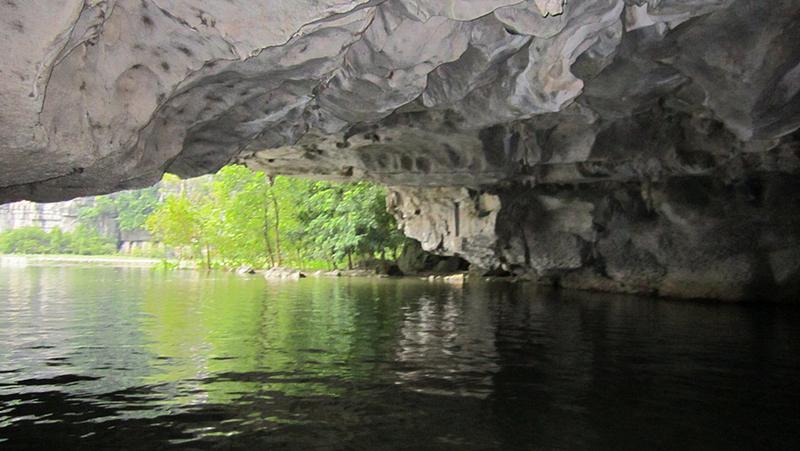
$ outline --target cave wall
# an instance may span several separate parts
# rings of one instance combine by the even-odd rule
[[[745,298],[758,295],[786,297],[797,284],[795,232],[796,191],[789,190],[800,171],[800,2],[793,0],[223,0],[198,3],[187,0],[11,0],[0,2],[3,59],[0,73],[0,203],[19,200],[54,201],[154,184],[167,171],[186,177],[210,173],[229,163],[241,163],[272,174],[294,174],[340,181],[370,179],[392,187],[391,204],[407,233],[441,254],[457,254],[484,268],[498,268],[563,285],[692,297]]]
[[[687,298],[770,300],[795,301],[800,285],[800,182],[794,176],[763,174],[729,182],[707,176],[675,177],[656,183],[635,182],[505,187],[488,192],[418,188],[396,188],[390,196],[390,207],[405,226],[406,234],[420,241],[426,250],[466,256],[479,271],[499,269],[521,277],[563,287]]]

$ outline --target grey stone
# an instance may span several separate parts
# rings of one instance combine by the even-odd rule
[[[391,186],[390,207],[408,235],[419,240],[426,251],[463,257],[479,268],[502,270],[572,286],[676,296],[726,298],[785,297],[797,291],[797,181],[800,168],[800,5],[797,1],[703,0],[282,0],[197,3],[183,0],[50,1],[0,3],[3,59],[0,72],[0,201],[53,201],[153,184],[166,170],[186,177],[209,173],[233,161],[274,174],[294,174],[340,181],[369,179]]]
[[[236,271],[237,274],[244,275],[251,274],[255,274],[255,271],[252,266],[246,265],[244,265],[239,267]]]
[[[264,277],[269,280],[298,280],[302,278],[307,278],[306,274],[298,270],[289,268],[279,267],[273,267],[263,272]]]

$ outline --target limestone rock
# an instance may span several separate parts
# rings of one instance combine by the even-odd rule
[[[800,56],[794,44],[799,6],[794,1],[754,2],[743,0],[644,1],[482,0],[478,1],[376,0],[233,1],[199,6],[183,0],[63,1],[41,6],[34,2],[5,2],[0,7],[5,21],[0,96],[3,106],[0,137],[0,198],[49,201],[151,184],[166,170],[188,176],[210,172],[233,160],[272,172],[309,174],[331,179],[371,178],[392,185],[471,187],[527,178],[536,183],[587,179],[587,172],[628,179],[720,169],[722,162],[744,150],[763,155],[800,126],[798,99]],[[695,147],[680,140],[697,135],[704,145],[676,158],[661,149]],[[658,144],[631,149],[615,130],[630,130],[631,144],[647,138]]]
[[[77,199],[64,202],[41,204],[25,201],[0,205],[0,232],[26,227],[38,227],[48,232],[56,228],[66,232],[72,232],[79,224],[78,217],[81,207],[89,205],[90,199]]]
[[[379,274],[374,270],[364,269],[353,269],[351,270],[344,270],[339,272],[340,277],[374,277]]]
[[[289,268],[277,267],[273,267],[263,272],[263,276],[267,279],[276,280],[298,280],[302,278],[306,278],[306,274],[298,270],[293,269]]]
[[[184,0],[54,0],[46,3],[14,0],[0,3],[3,59],[0,65],[0,201],[22,200],[52,201],[154,184],[166,170],[187,177],[211,172],[234,161],[275,174],[296,174],[343,181],[369,179],[391,186],[390,205],[407,233],[438,254],[462,256],[477,266],[623,291],[736,298],[787,291],[796,284],[795,256],[791,190],[800,170],[800,4],[795,0],[302,0],[195,2]],[[702,198],[720,212],[715,217],[695,202]],[[777,254],[780,241],[791,251]]]
[[[464,274],[454,274],[452,275],[444,276],[442,279],[444,282],[455,285],[463,285],[466,279],[466,275]]]
[[[241,265],[236,271],[237,274],[242,275],[255,274],[255,270],[251,266],[247,265]]]
[[[431,252],[446,252],[450,254],[469,256],[471,263],[481,266],[486,262],[491,262],[494,257],[494,234],[495,224],[500,205],[498,197],[488,194],[482,194],[463,188],[405,188],[395,187],[389,196],[388,207],[403,225],[405,234],[419,241],[423,250]]]

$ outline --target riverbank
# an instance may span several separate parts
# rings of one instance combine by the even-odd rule
[[[454,284],[463,284],[467,279],[468,273],[465,271],[442,273],[433,273],[429,272],[423,273],[405,274],[401,272],[387,273],[372,269],[333,270],[329,271],[319,270],[309,272],[293,268],[281,267],[275,267],[263,270],[256,270],[250,267],[245,266],[238,269],[236,273],[243,275],[252,274],[261,276],[269,280],[298,280],[310,277],[314,278],[371,277],[383,278],[390,277],[400,277],[421,279],[431,281],[441,281]]]
[[[112,255],[102,256],[70,255],[18,255],[10,254],[8,255],[0,255],[0,266],[11,267],[18,267],[44,265],[89,265],[112,266],[141,267],[152,267],[163,264],[164,260],[151,258]]]
[[[422,279],[430,281],[440,281],[456,284],[463,284],[466,280],[468,275],[464,272],[443,273],[401,274],[385,274],[372,269],[335,270],[327,271],[320,270],[308,271],[293,268],[277,267],[269,269],[254,269],[248,266],[244,266],[237,269],[228,269],[224,271],[237,273],[241,275],[258,275],[270,280],[296,280],[309,277],[315,278],[324,277],[338,278],[343,277],[402,277]],[[88,256],[84,255],[0,255],[0,267],[55,266],[79,266],[77,265],[151,268],[164,265],[166,260],[151,258],[109,255]],[[185,261],[181,262],[167,260],[166,262],[171,268],[181,270],[198,270],[203,269]]]

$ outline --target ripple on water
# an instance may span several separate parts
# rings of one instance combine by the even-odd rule
[[[800,330],[800,312],[793,308],[679,303],[627,297],[549,291],[518,285],[482,284],[454,287],[409,280],[307,280],[290,284],[271,284],[258,278],[239,278],[228,274],[160,273],[137,269],[26,268],[0,271],[0,448],[39,444],[57,447],[156,449],[172,446],[192,448],[385,449],[800,449]]]

